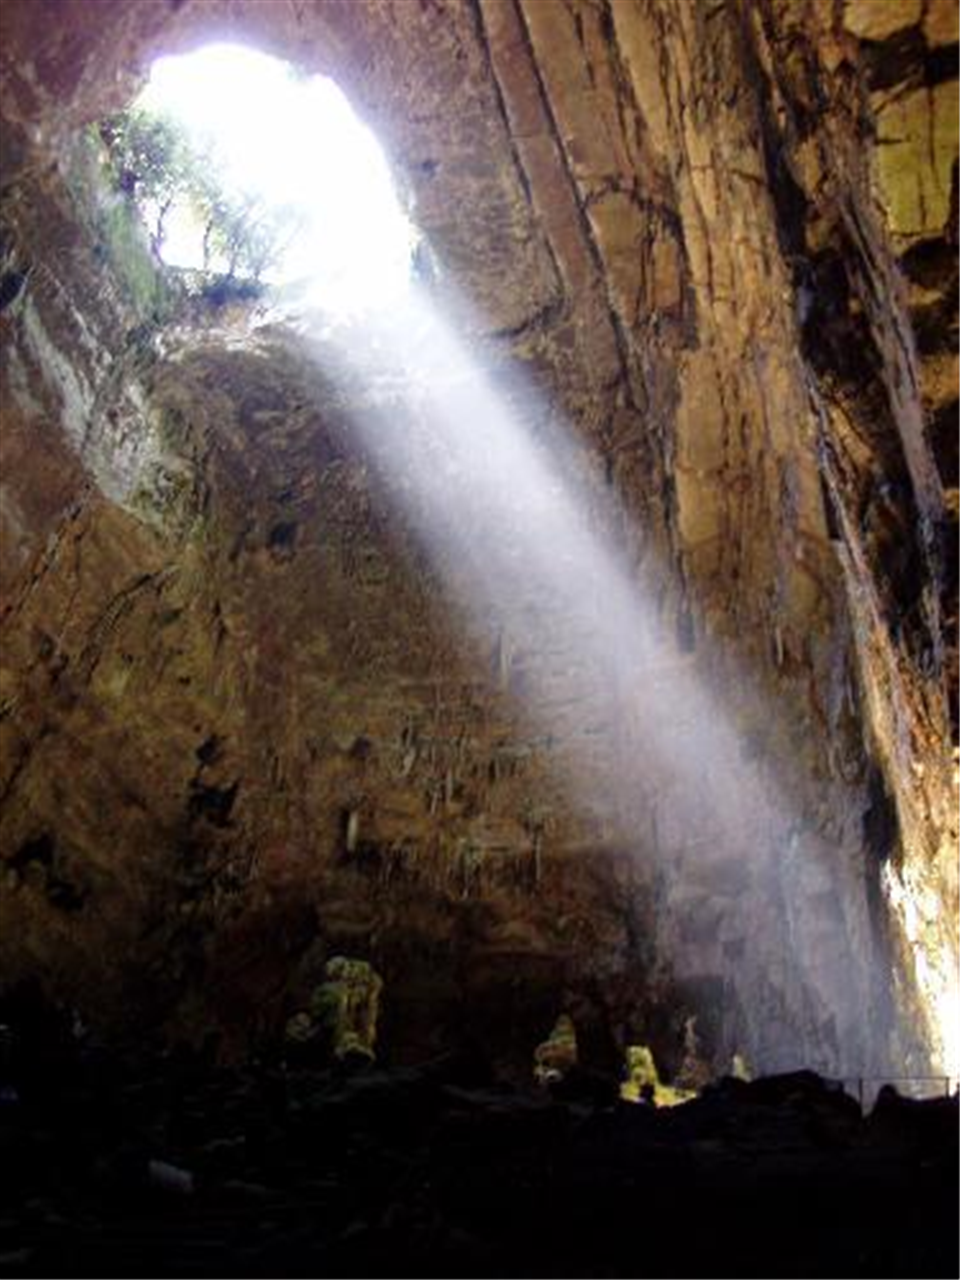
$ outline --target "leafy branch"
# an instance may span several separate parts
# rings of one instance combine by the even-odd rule
[[[203,274],[221,276],[227,281],[250,281],[257,284],[284,253],[302,225],[299,217],[291,207],[273,208],[263,197],[246,194],[235,195],[227,191],[211,154],[194,149],[182,128],[170,117],[135,107],[101,121],[99,134],[107,150],[108,167],[114,187],[135,205],[149,233],[152,252],[162,260],[170,219],[175,208],[189,209],[200,230]]]

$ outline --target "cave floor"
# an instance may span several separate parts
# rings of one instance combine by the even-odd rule
[[[953,1276],[957,1275],[957,1098],[921,1102],[885,1096],[869,1116],[813,1073],[718,1083],[681,1108],[655,1110],[620,1102],[611,1083],[583,1075],[550,1094],[496,1083],[478,1063],[454,1056],[413,1068],[322,1069],[280,1064],[218,1070],[186,1056],[124,1058],[89,1052],[23,1054],[0,1104],[0,1274],[23,1276]]]

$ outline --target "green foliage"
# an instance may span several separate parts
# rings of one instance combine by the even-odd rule
[[[179,197],[188,195],[199,178],[200,168],[197,157],[191,152],[184,134],[172,120],[135,107],[102,121],[100,132],[110,158],[112,175],[117,188],[132,199],[150,230],[152,247],[158,254],[162,248],[166,216]]]
[[[117,195],[105,181],[113,172],[109,165],[105,174],[103,141],[99,126],[90,126],[79,134],[64,156],[76,219],[90,237],[94,261],[99,264],[110,264],[112,278],[143,326],[159,324],[167,314],[172,300],[168,284],[151,249],[143,222],[133,202]]]
[[[155,260],[150,253],[134,210],[123,203],[104,208],[100,225],[100,232],[109,248],[109,254],[116,266],[119,278],[127,290],[137,314],[146,318],[163,310],[165,298],[163,283],[159,276]]]
[[[101,121],[99,133],[108,153],[108,167],[113,185],[135,206],[150,234],[151,248],[161,258],[170,214],[177,207],[189,208],[202,233],[202,273],[230,284],[238,279],[258,283],[288,245],[300,226],[295,212],[287,208],[272,209],[263,198],[245,194],[235,195],[226,190],[213,155],[193,147],[183,129],[172,118],[135,107]]]
[[[204,226],[203,269],[207,272],[219,264],[229,279],[246,278],[259,281],[288,245],[299,227],[299,219],[292,210],[286,208],[274,209],[261,197],[246,195],[230,198],[218,187],[215,180],[205,176],[194,186],[193,197]]]

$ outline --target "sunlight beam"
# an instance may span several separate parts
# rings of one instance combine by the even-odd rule
[[[503,386],[488,375],[425,291],[412,288],[399,307],[365,327],[364,336],[384,355],[377,377],[402,391],[352,420],[376,472],[459,607],[461,622],[476,636],[489,637],[493,619],[524,657],[523,714],[555,744],[573,804],[612,839],[669,867],[732,859],[741,864],[746,886],[733,932],[749,939],[758,926],[750,914],[764,901],[782,917],[782,932],[772,940],[775,985],[808,1011],[811,1026],[836,1024],[836,1050],[773,1014],[753,1010],[757,1065],[766,1070],[811,1066],[831,1074],[860,1074],[864,1063],[882,1062],[888,1046],[872,1042],[864,1011],[871,1006],[870,973],[884,966],[875,942],[857,846],[840,849],[809,818],[824,784],[803,776],[798,762],[752,757],[721,698],[709,688],[696,664],[679,656],[609,530],[625,527],[612,497],[583,482],[558,434],[531,430],[550,415],[514,377]],[[356,341],[328,337],[315,348],[322,367],[349,380],[358,371]],[[952,1073],[954,1045],[936,1000],[927,1000],[925,1042]],[[737,960],[762,990],[772,945],[768,935],[766,953]],[[825,918],[802,900],[835,896],[836,914]],[[745,673],[738,674],[737,687],[750,687]]]

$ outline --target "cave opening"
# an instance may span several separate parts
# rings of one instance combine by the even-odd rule
[[[381,146],[331,78],[303,73],[292,64],[247,45],[216,43],[154,61],[146,84],[128,109],[100,127],[113,161],[117,186],[134,199],[159,260],[175,271],[268,284],[279,301],[342,318],[384,308],[405,292],[418,246],[418,236],[401,203]]]

